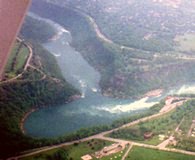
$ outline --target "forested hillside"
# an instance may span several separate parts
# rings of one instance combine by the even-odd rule
[[[193,50],[188,47],[185,51],[180,49],[183,42],[174,39],[180,35],[180,36],[185,39],[182,35],[187,28],[194,30],[186,24],[184,28],[173,25],[169,26],[170,30],[165,32],[160,27],[159,36],[155,36],[160,40],[156,40],[145,35],[145,40],[136,35],[127,41],[141,45],[137,46],[128,43],[128,45],[118,41],[117,37],[114,38],[108,35],[111,31],[117,34],[120,32],[108,27],[113,27],[113,25],[106,24],[96,17],[102,15],[96,14],[97,9],[89,10],[90,7],[93,8],[92,3],[97,7],[99,2],[85,1],[87,8],[85,8],[79,2],[73,5],[72,2],[64,1],[64,7],[57,2],[51,2],[58,4],[56,5],[42,1],[37,1],[35,0],[31,9],[34,12],[44,17],[52,19],[63,26],[71,32],[73,40],[71,45],[81,52],[85,59],[101,73],[101,79],[100,84],[103,94],[116,97],[122,97],[124,98],[132,96],[138,96],[149,90],[160,88],[167,88],[192,81],[195,79],[195,73],[194,69],[195,63],[194,58],[192,54]],[[153,31],[158,22],[154,21],[155,18],[151,20],[150,28],[146,29],[149,31]],[[101,5],[108,5],[105,7],[99,8],[103,10],[108,9],[109,5],[113,6],[109,2]],[[121,25],[121,32],[131,34],[136,34],[134,31],[130,32],[125,31]],[[143,5],[139,2],[132,5],[138,8]],[[166,21],[165,16],[159,18],[159,21]],[[105,11],[104,15],[107,16],[113,13],[114,11],[108,13]],[[193,43],[190,39],[184,42],[188,44]],[[128,10],[123,10],[125,15],[132,15],[126,11]],[[118,23],[114,21],[114,18],[110,18],[109,22]],[[179,16],[179,12],[173,12],[175,16]],[[139,25],[141,20],[138,22],[134,22],[134,25]],[[149,12],[150,8],[144,9]],[[110,31],[104,31],[105,28]],[[133,11],[132,16],[136,13]],[[180,22],[184,22],[182,18]],[[138,32],[141,33],[140,28]],[[164,35],[160,35],[161,32]],[[169,33],[166,37],[166,33]]]
[[[9,156],[14,154],[31,148],[38,147],[49,144],[49,140],[34,139],[23,134],[21,128],[22,119],[26,113],[33,109],[38,109],[44,107],[49,107],[53,105],[63,104],[71,101],[71,97],[77,94],[78,96],[79,91],[74,88],[68,83],[66,81],[62,75],[54,56],[37,43],[44,40],[54,35],[53,34],[45,32],[43,27],[46,25],[39,24],[39,22],[35,20],[30,19],[26,21],[27,25],[34,23],[31,27],[32,27],[30,30],[34,30],[35,35],[28,35],[24,34],[23,37],[28,38],[32,40],[30,44],[27,41],[22,43],[28,43],[33,49],[33,55],[30,61],[29,67],[18,78],[11,80],[7,79],[4,81],[0,82],[0,147],[0,158]],[[37,36],[39,32],[41,33],[42,29],[45,33],[41,38]],[[32,26],[38,26],[36,25],[43,26],[38,30],[36,31],[37,28]],[[21,33],[25,33],[26,28],[24,27]]]

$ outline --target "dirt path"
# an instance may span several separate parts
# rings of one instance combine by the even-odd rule
[[[8,83],[13,81],[17,79],[22,76],[27,69],[30,64],[31,58],[32,60],[33,53],[32,49],[28,44],[24,43],[24,45],[28,48],[29,52],[29,55],[23,70],[22,73],[21,73],[14,77],[5,81],[0,82],[0,84]],[[19,38],[16,39],[20,42],[21,42],[23,41]]]
[[[27,47],[29,51],[29,55],[27,61],[26,59],[26,63],[22,72],[23,73],[21,73],[14,77],[5,81],[0,82],[0,84],[3,84],[11,82],[16,80],[21,77],[24,73],[29,67],[34,69],[35,70],[36,70],[43,75],[41,79],[42,80],[46,78],[46,74],[41,70],[31,65],[30,63],[33,56],[33,52],[32,47],[28,44],[23,42],[26,47]],[[19,38],[16,39],[20,42],[21,42],[23,41]],[[55,79],[54,79],[51,77],[55,82],[57,80]]]
[[[33,50],[32,49],[28,44],[24,43],[24,45],[28,48],[29,52],[29,56],[25,65],[24,70],[25,72],[30,64],[31,59],[32,59],[33,54]]]

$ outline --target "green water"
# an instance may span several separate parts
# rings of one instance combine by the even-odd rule
[[[63,74],[67,81],[74,85],[74,86],[80,90],[82,94],[82,98],[71,103],[58,106],[52,106],[49,108],[42,109],[31,114],[25,122],[25,128],[28,134],[32,136],[39,137],[53,137],[58,136],[75,131],[81,128],[86,127],[102,124],[108,124],[117,119],[121,117],[128,116],[134,113],[147,108],[158,102],[161,98],[152,99],[144,98],[139,100],[125,99],[116,99],[105,97],[101,95],[101,91],[98,84],[100,79],[100,74],[85,61],[79,52],[75,51],[69,44],[72,38],[70,33],[61,26],[49,20],[43,19],[42,20],[46,21],[57,29],[58,34],[53,40],[46,44],[42,45],[49,50],[56,58]],[[32,14],[30,15],[37,18],[41,18]]]

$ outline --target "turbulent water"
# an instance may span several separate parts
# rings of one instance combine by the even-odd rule
[[[66,29],[50,20],[41,18],[31,13],[30,16],[45,21],[54,27],[58,32],[58,33],[52,40],[45,44],[42,45],[51,52],[56,58],[63,74],[67,81],[73,85],[80,90],[82,94],[82,98],[75,101],[71,103],[58,106],[53,106],[49,108],[42,109],[31,114],[25,122],[25,128],[28,134],[32,136],[41,137],[51,137],[58,136],[72,132],[77,130],[81,128],[92,126],[100,124],[108,124],[117,119],[121,117],[129,116],[129,115],[144,109],[146,109],[159,102],[163,97],[153,98],[144,98],[136,101],[129,99],[128,100],[108,98],[101,95],[101,91],[98,84],[100,79],[100,74],[84,60],[80,53],[70,46],[71,40],[71,33],[66,30]]]

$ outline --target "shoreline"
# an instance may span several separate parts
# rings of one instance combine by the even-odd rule
[[[40,110],[37,108],[33,108],[28,111],[23,115],[21,120],[19,124],[20,129],[23,134],[25,134],[26,130],[25,132],[24,124],[27,118],[34,112]],[[73,95],[75,96],[71,96],[70,98],[65,104],[69,103],[78,99],[80,99],[81,96],[79,95]]]
[[[23,115],[23,117],[20,122],[20,129],[23,134],[25,134],[25,131],[24,124],[26,120],[30,115],[31,114],[39,109],[33,108],[31,109]]]

